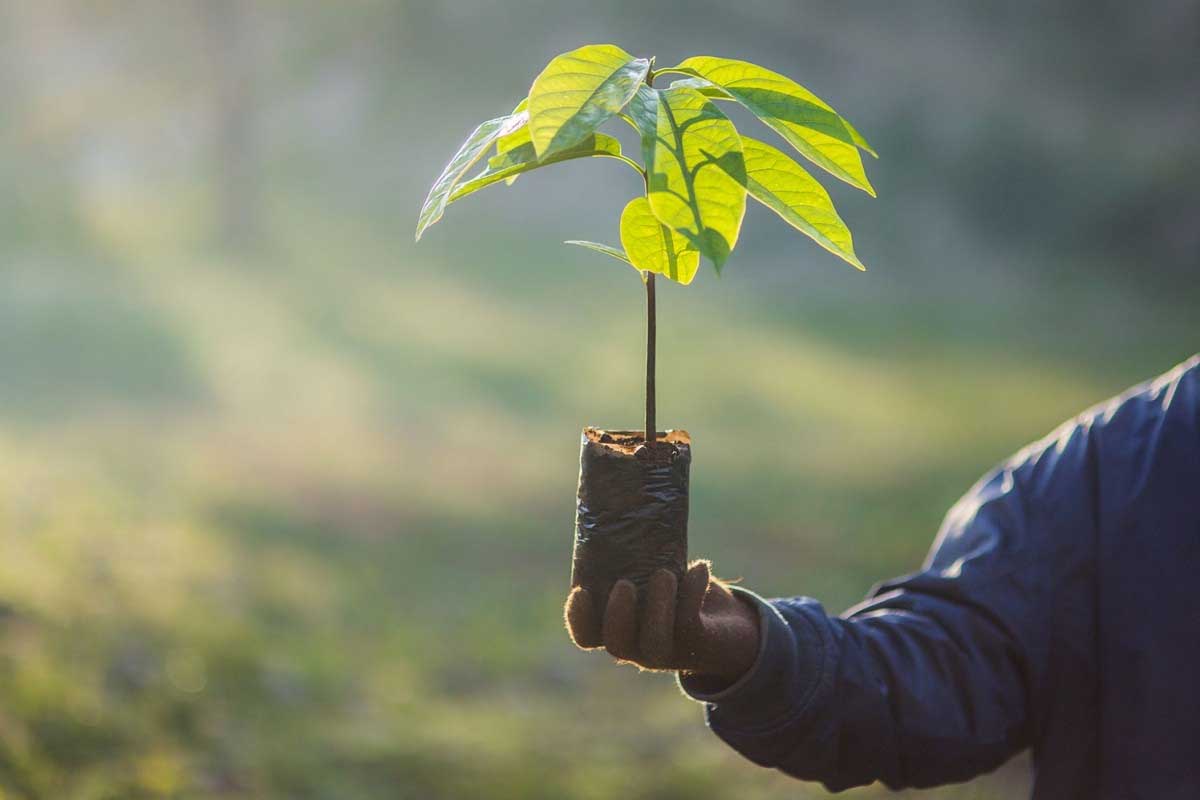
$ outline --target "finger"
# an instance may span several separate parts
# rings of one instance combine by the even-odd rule
[[[590,592],[582,587],[576,587],[571,590],[564,608],[564,618],[568,632],[576,646],[583,649],[599,648],[602,644],[601,629],[594,601]]]
[[[671,660],[674,636],[674,624],[676,597],[678,582],[674,574],[666,570],[658,570],[650,579],[647,588],[645,605],[642,615],[639,634],[639,649],[646,666],[665,667]]]
[[[637,655],[637,621],[636,617],[637,597],[636,587],[629,580],[616,581],[609,595],[602,626],[604,645],[610,654],[619,659],[626,660],[635,660]]]
[[[701,560],[692,563],[682,581],[677,603],[675,626],[675,639],[679,646],[676,651],[675,656],[677,661],[681,659],[692,660],[697,656],[696,647],[701,631],[701,609],[711,576],[709,562]]]
[[[683,579],[679,594],[676,622],[677,626],[690,627],[699,619],[701,607],[711,578],[710,565],[709,561],[699,560],[691,563]]]

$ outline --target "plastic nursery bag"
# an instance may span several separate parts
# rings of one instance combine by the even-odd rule
[[[691,457],[690,436],[684,431],[670,431],[660,435],[651,457],[644,449],[635,456],[635,449],[644,441],[641,431],[605,431],[587,427],[582,437],[572,577],[572,586],[584,586],[603,605],[613,582],[624,577],[641,588],[657,569],[668,569],[681,578],[687,562],[688,489]]]

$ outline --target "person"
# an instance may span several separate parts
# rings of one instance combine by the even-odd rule
[[[893,789],[960,782],[991,770],[1025,748],[1032,748],[1035,800],[1086,798],[1200,798],[1200,355],[1070,421],[987,474],[950,510],[921,571],[876,586],[865,602],[836,617],[807,596],[769,600],[711,577],[708,562],[693,562],[680,579],[659,571],[639,593],[630,581],[619,581],[602,604],[578,586],[571,591],[564,612],[570,635],[580,648],[604,648],[619,660],[650,669],[676,670],[682,691],[704,704],[707,724],[718,736],[754,763],[839,790],[880,780]]]

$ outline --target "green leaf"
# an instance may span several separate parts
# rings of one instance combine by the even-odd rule
[[[878,154],[856,128],[846,119],[842,117],[842,121],[847,131],[856,145],[861,149],[868,153],[874,158],[878,159]]]
[[[673,81],[671,87],[693,88],[710,98],[732,101],[736,98],[725,90],[701,78],[690,77]],[[850,122],[842,116],[841,121],[852,140],[858,147],[878,159],[878,154]]]
[[[621,158],[620,142],[615,137],[596,132],[574,147],[560,151],[538,161],[532,143],[527,142],[490,159],[487,168],[470,180],[458,185],[451,194],[448,202],[453,202],[463,197],[500,181],[512,178],[539,167],[572,159],[597,156]]]
[[[720,270],[736,243],[745,209],[745,171],[740,137],[732,123],[711,101],[694,88],[672,87],[661,91],[642,85],[630,106],[630,112],[642,135],[642,145],[647,175],[649,205],[656,218],[683,236]]]
[[[782,136],[810,161],[842,180],[875,196],[875,192],[866,176],[858,147],[874,154],[864,138],[831,107],[810,91],[787,77],[748,62],[708,56],[688,58],[676,67],[662,71],[684,74],[703,79],[722,89]]]
[[[496,149],[497,155],[501,155],[521,145],[531,141],[528,124],[522,126],[512,133],[499,137],[496,142]],[[512,115],[527,111],[528,101],[528,96],[513,109]],[[505,180],[506,185],[511,185],[517,179],[517,175],[513,175]]]
[[[650,61],[634,57],[614,45],[589,45],[555,57],[533,82],[528,96],[529,126],[533,144],[539,157],[576,145],[624,107],[633,96],[647,73]]]
[[[671,230],[656,217],[646,197],[637,197],[629,202],[623,211],[620,223],[620,238],[630,263],[639,270],[657,273],[685,285],[691,282],[699,268],[700,254],[684,236]]]
[[[531,144],[531,139],[529,129],[527,123],[514,131],[498,138],[496,142],[496,151],[497,155],[501,155],[525,144]]]
[[[701,78],[690,77],[672,81],[670,88],[690,88],[698,91],[705,96],[713,99],[730,100],[734,100],[734,97],[723,89]]]
[[[478,161],[497,138],[512,133],[526,123],[527,117],[525,111],[517,114],[488,120],[478,126],[461,146],[433,185],[422,206],[414,239],[418,242],[425,230],[441,218],[454,187],[468,169]]]
[[[851,233],[836,211],[829,195],[817,180],[783,152],[762,142],[742,136],[748,191],[750,195],[774,211],[787,222],[826,249],[862,271],[866,269],[854,253]]]
[[[593,250],[609,256],[628,265],[633,266],[633,263],[623,251],[617,248],[599,243],[581,240],[568,240],[563,243]]]

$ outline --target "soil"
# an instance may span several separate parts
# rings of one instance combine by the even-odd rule
[[[585,434],[591,442],[602,444],[612,451],[637,458],[655,464],[671,463],[678,456],[678,445],[690,446],[690,437],[686,431],[672,430],[657,433],[656,441],[647,445],[643,431],[611,431],[590,427],[585,429]]]

